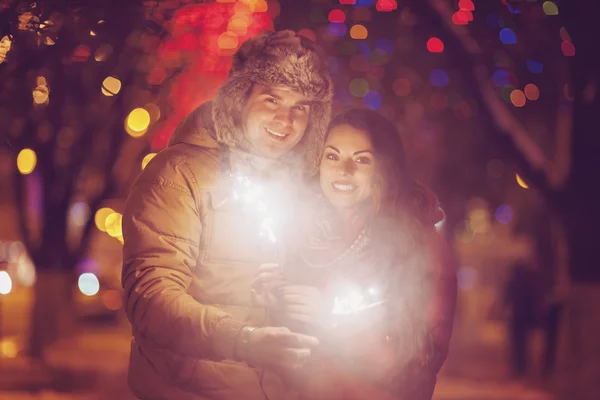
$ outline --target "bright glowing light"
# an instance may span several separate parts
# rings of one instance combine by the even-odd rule
[[[239,40],[237,35],[232,32],[225,32],[219,36],[218,41],[218,45],[220,49],[225,50],[232,50],[237,48],[239,43]]]
[[[525,86],[524,91],[526,97],[530,100],[534,101],[539,99],[540,94],[539,89],[535,84],[531,83]]]
[[[437,37],[433,37],[428,40],[427,45],[427,49],[432,53],[440,53],[444,51],[444,45],[442,41],[438,38]]]
[[[368,36],[368,31],[366,27],[362,25],[358,24],[355,24],[350,30],[350,34],[351,38],[358,40],[366,39]]]
[[[526,102],[526,97],[523,91],[516,89],[511,92],[510,96],[510,100],[512,104],[516,107],[521,107],[525,106]]]
[[[18,355],[18,348],[17,344],[15,340],[11,338],[7,338],[0,341],[0,357],[12,358],[16,358]]]
[[[147,165],[156,155],[156,153],[149,153],[143,158],[141,167],[143,171]]]
[[[113,96],[119,93],[119,92],[121,88],[121,81],[117,78],[113,76],[109,76],[103,81],[101,89],[102,93],[106,96]]]
[[[341,10],[333,9],[335,10],[331,10],[328,16],[329,21],[332,22],[342,23],[345,22],[345,15],[343,11]]]
[[[557,5],[554,2],[550,1],[545,1],[543,4],[543,10],[545,14],[549,16],[558,15],[559,13]]]
[[[20,151],[17,157],[17,165],[18,169],[21,174],[26,175],[32,173],[36,166],[37,162],[37,154],[31,149],[27,148]]]
[[[519,174],[516,174],[516,180],[519,186],[520,186],[525,189],[528,189],[529,187],[529,185],[521,178]]]
[[[103,232],[106,232],[106,227],[105,222],[108,216],[116,212],[110,208],[104,207],[106,208],[100,208],[96,213],[94,219],[95,224],[98,229]]]
[[[12,289],[12,280],[9,274],[5,271],[0,271],[0,294],[2,295],[6,295],[10,293]]]
[[[92,30],[90,32],[91,37],[92,36],[96,36],[96,32]]]
[[[82,293],[87,296],[94,296],[99,292],[100,286],[98,278],[92,273],[85,273],[81,274],[78,280],[78,287],[81,292]]]
[[[122,214],[115,212],[110,214],[106,217],[105,224],[106,231],[111,237],[116,238],[122,236]]]
[[[347,284],[349,285],[341,285],[337,291],[338,295],[334,296],[334,305],[332,311],[332,315],[343,315],[354,314],[374,307],[382,304],[387,301],[381,297],[380,289],[375,286],[370,286],[369,288],[365,289],[357,285]]]
[[[143,108],[136,108],[130,112],[126,120],[126,129],[130,136],[135,137],[140,137],[144,135],[149,126],[150,122],[150,116],[147,110]]]

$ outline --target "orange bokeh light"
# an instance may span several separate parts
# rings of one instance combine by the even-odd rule
[[[510,95],[510,99],[512,103],[515,107],[523,107],[526,103],[526,97],[522,90],[517,89],[512,91]]]
[[[526,96],[528,100],[530,100],[534,101],[539,99],[540,94],[539,89],[535,84],[531,83],[525,86],[524,90],[525,96]]]

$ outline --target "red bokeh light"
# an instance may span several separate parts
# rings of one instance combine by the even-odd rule
[[[572,42],[567,41],[563,41],[561,45],[561,49],[564,56],[570,57],[575,56],[576,51],[575,47]]]
[[[345,5],[352,5],[356,4],[356,0],[340,0],[340,4]]]
[[[396,0],[378,0],[377,4],[376,2],[376,7],[377,11],[384,12],[390,12],[397,9],[397,4]]]
[[[467,25],[469,21],[473,19],[472,14],[470,11],[464,10],[459,10],[453,14],[452,19],[453,23],[457,25]]]
[[[459,9],[463,10],[474,11],[475,9],[475,7],[472,1],[473,0],[460,0],[458,4]]]
[[[344,12],[340,10],[334,9],[329,14],[328,18],[330,22],[335,23],[343,23],[345,20],[345,16]]]
[[[433,37],[428,40],[427,44],[427,48],[429,52],[434,53],[440,53],[444,51],[444,44],[439,38]]]

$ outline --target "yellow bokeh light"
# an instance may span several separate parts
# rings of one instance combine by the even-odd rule
[[[245,35],[247,33],[248,23],[246,20],[245,15],[235,15],[230,21],[228,25],[228,30],[236,35],[241,36]]]
[[[122,215],[119,213],[113,212],[115,213],[110,214],[106,217],[105,224],[106,231],[111,237],[116,238],[122,235]]]
[[[95,31],[91,30],[90,33],[91,36],[96,36],[96,35]]]
[[[228,31],[220,35],[218,39],[218,45],[220,49],[227,50],[236,49],[239,43],[239,40],[237,35],[232,32]]]
[[[368,36],[368,31],[366,27],[362,25],[358,24],[355,24],[350,30],[350,35],[352,39],[363,40],[361,39],[366,39]]]
[[[156,153],[149,153],[143,158],[142,163],[142,170],[146,167],[149,162],[156,156]]]
[[[0,342],[0,357],[11,358],[16,358],[18,355],[18,347],[16,341],[13,339],[8,338],[1,341]]]
[[[516,174],[516,180],[519,185],[520,186],[525,189],[528,189],[529,187],[529,185],[521,178],[519,174]]]
[[[21,174],[26,175],[30,174],[35,169],[37,162],[37,156],[35,152],[31,149],[26,148],[20,151],[17,157],[17,165],[18,169]]]
[[[543,4],[543,10],[545,14],[550,16],[554,15],[558,15],[559,13],[557,5],[553,2],[551,1],[545,1]]]
[[[103,207],[105,208],[100,208],[96,213],[94,219],[95,224],[98,229],[103,232],[106,232],[106,227],[105,222],[108,216],[116,212],[112,209],[107,207]]]
[[[113,76],[109,76],[103,81],[101,89],[102,93],[106,96],[113,96],[119,93],[119,92],[121,88],[121,81],[117,78]]]
[[[135,137],[139,137],[144,135],[149,126],[150,122],[150,116],[147,110],[143,108],[136,108],[130,112],[126,120],[126,129],[130,136]]]

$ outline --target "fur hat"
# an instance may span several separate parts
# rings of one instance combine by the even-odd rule
[[[215,126],[217,140],[221,143],[233,147],[239,144],[243,138],[240,130],[242,110],[253,83],[256,83],[271,87],[281,87],[288,88],[305,96],[312,101],[308,126],[302,141],[307,172],[317,169],[322,146],[331,116],[331,102],[333,94],[333,84],[330,77],[326,57],[314,42],[289,30],[275,32],[267,31],[247,40],[233,56],[233,63],[227,80],[219,89],[214,99],[212,115]]]

